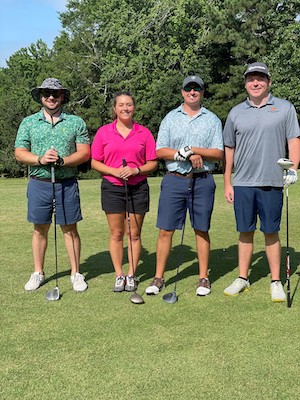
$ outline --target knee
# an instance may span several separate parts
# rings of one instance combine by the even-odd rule
[[[123,240],[124,232],[123,230],[118,230],[120,229],[111,231],[110,236],[111,240],[115,242],[119,242]]]
[[[64,235],[73,239],[78,238],[79,238],[79,235],[77,230],[77,226],[75,225],[64,225],[66,226],[61,226],[61,229]]]
[[[168,240],[172,239],[172,237],[174,233],[174,231],[171,231],[160,229],[159,234],[159,240]]]
[[[33,226],[35,227],[34,228],[33,235],[35,238],[45,238],[47,237],[50,226],[51,225],[45,224],[37,224]]]
[[[140,232],[136,230],[132,230],[131,228],[131,232],[127,231],[126,234],[127,238],[129,238],[130,236],[131,241],[136,242],[140,240]]]

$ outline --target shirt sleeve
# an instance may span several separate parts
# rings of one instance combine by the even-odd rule
[[[156,150],[158,150],[162,148],[169,148],[170,146],[170,132],[168,116],[166,116],[162,121],[159,128],[156,144]]]
[[[146,129],[146,161],[156,160],[157,159],[156,152],[156,144],[153,136],[150,130]]]
[[[291,103],[287,114],[286,125],[286,130],[287,140],[288,140],[299,137],[300,135],[300,130],[296,112],[295,108]]]
[[[90,144],[90,141],[86,124],[80,117],[78,120],[78,126],[76,138],[76,143],[83,144]]]
[[[15,148],[25,148],[29,150],[31,149],[30,129],[29,128],[26,122],[26,117],[21,123],[18,129],[17,136],[15,142]]]
[[[236,144],[234,126],[232,118],[232,113],[230,112],[226,120],[226,121],[223,132],[224,145],[228,147],[234,148]]]
[[[96,134],[92,143],[91,150],[91,158],[102,162],[104,159],[104,155],[103,138],[102,131],[100,127],[96,133]]]
[[[212,140],[211,145],[210,147],[215,149],[224,150],[223,136],[222,133],[222,124],[220,119],[216,117],[215,119],[214,128],[214,133],[212,136]]]

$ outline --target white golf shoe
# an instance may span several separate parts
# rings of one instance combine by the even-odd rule
[[[73,286],[73,290],[77,292],[82,292],[86,290],[88,286],[86,282],[85,281],[85,276],[77,272],[73,275],[71,275],[70,279]]]
[[[271,294],[271,298],[273,302],[283,302],[286,300],[286,296],[281,282],[280,281],[276,281],[271,283],[270,288]]]
[[[38,272],[33,272],[35,273],[31,274],[30,278],[24,287],[26,291],[33,291],[37,289],[41,286],[45,279],[45,275]]]
[[[250,289],[250,282],[241,278],[237,278],[233,283],[224,290],[224,294],[230,296],[237,296],[239,293]]]

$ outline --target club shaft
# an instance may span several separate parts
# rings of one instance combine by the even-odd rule
[[[130,216],[129,205],[128,186],[127,180],[124,180],[125,195],[126,209],[126,213],[128,230],[129,240],[130,254],[132,267],[133,275],[135,275],[135,269],[133,251],[132,244],[131,225]],[[122,164],[124,168],[127,164],[126,160],[124,159],[122,159]]]
[[[290,308],[291,306],[291,294],[290,285],[291,267],[290,263],[289,246],[289,222],[288,201],[288,186],[287,184],[285,188],[286,192],[286,275],[287,295],[287,307]]]
[[[182,262],[183,242],[185,230],[186,222],[187,212],[189,205],[190,195],[192,188],[193,181],[193,177],[191,177],[190,179],[189,177],[188,191],[187,198],[186,196],[186,201],[185,212],[182,227],[182,233],[180,246],[180,250],[178,258],[178,264],[175,278],[174,289],[174,293],[176,293],[177,284],[178,280],[180,267]]]
[[[58,287],[58,260],[57,241],[57,230],[56,211],[56,203],[55,184],[55,169],[53,165],[51,167],[51,171],[52,191],[52,195],[53,209],[54,229],[54,239],[55,259],[56,287]]]

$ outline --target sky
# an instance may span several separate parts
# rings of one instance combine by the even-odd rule
[[[67,0],[0,0],[0,67],[7,67],[6,62],[12,54],[24,47],[29,47],[32,43],[36,43],[40,39],[44,41],[50,49],[52,47],[54,38],[59,35],[59,33],[62,28],[58,16],[58,12],[65,11]]]

